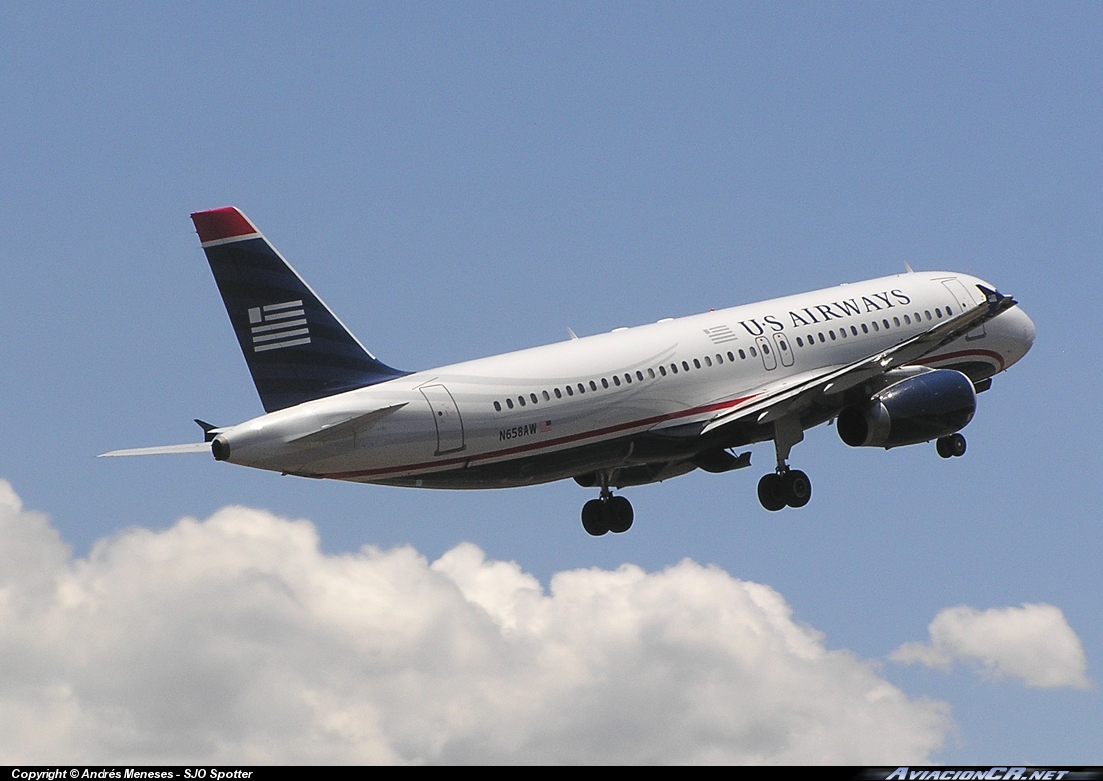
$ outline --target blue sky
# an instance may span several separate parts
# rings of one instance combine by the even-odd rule
[[[1098,684],[1103,647],[1099,457],[1098,253],[1103,235],[1103,11],[1096,4],[344,4],[306,8],[201,3],[169,8],[107,3],[79,6],[9,5],[0,24],[0,289],[6,292],[0,344],[0,472],[29,509],[44,512],[78,559],[132,526],[164,532],[185,516],[204,518],[230,504],[312,521],[327,555],[410,544],[431,562],[464,541],[537,577],[546,588],[555,572],[633,564],[653,573],[687,559],[775,589],[829,649],[847,649],[912,698],[946,701],[955,726],[932,758],[952,763],[1103,762],[1103,711]],[[590,493],[570,483],[496,492],[438,493],[279,478],[194,457],[96,460],[107,449],[190,441],[200,434],[192,417],[229,425],[262,412],[189,220],[190,211],[233,204],[248,214],[364,343],[387,364],[414,370],[596,332],[917,268],[975,273],[1017,297],[1038,328],[1034,350],[981,397],[965,458],[943,461],[925,445],[886,452],[847,449],[827,426],[810,432],[791,459],[814,480],[808,508],[770,515],[757,506],[755,482],[771,461],[770,447],[755,448],[753,469],[726,475],[697,474],[629,491],[638,519],[630,534],[589,539],[577,514]],[[1028,603],[1056,605],[1084,646],[1090,688],[1034,689],[1013,676],[989,680],[961,662],[949,672],[887,660],[902,643],[924,640],[937,613],[960,604],[984,611]]]

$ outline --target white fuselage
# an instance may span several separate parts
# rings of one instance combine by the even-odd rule
[[[274,412],[223,430],[219,437],[229,446],[229,462],[305,476],[426,487],[485,488],[541,482],[629,465],[678,460],[659,451],[679,452],[679,433],[750,402],[762,393],[829,367],[842,366],[893,346],[982,301],[977,278],[961,274],[928,272],[903,274],[645,325],[437,368]],[[1035,329],[1026,314],[1016,307],[923,359],[922,364],[960,369],[977,383],[1013,365],[1031,346]],[[392,407],[363,427],[340,424]],[[723,442],[727,448],[767,438],[767,433],[747,433],[742,441]],[[822,410],[821,418],[803,421],[806,428],[832,416],[832,410]],[[333,436],[305,435],[333,425]]]

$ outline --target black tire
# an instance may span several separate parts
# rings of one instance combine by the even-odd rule
[[[607,533],[609,529],[605,519],[604,503],[599,500],[595,499],[586,502],[582,509],[581,517],[583,526],[586,532],[593,536],[601,536]]]
[[[810,480],[804,472],[799,470],[791,470],[782,477],[782,482],[786,503],[791,507],[796,508],[805,506],[810,501],[812,490]]]
[[[604,508],[606,525],[609,531],[617,534],[627,532],[633,524],[634,514],[630,501],[622,496],[614,496],[607,500]]]
[[[947,451],[954,457],[960,457],[964,455],[967,448],[967,444],[963,435],[957,433],[947,437]]]
[[[767,511],[778,511],[786,506],[785,494],[781,477],[775,473],[768,473],[761,478],[758,484],[758,496],[761,504]]]
[[[936,450],[939,456],[944,459],[949,459],[952,455],[948,447],[948,437],[941,437],[936,440]]]

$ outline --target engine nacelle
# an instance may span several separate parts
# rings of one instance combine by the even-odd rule
[[[880,391],[867,404],[845,408],[838,416],[836,425],[840,437],[847,445],[888,448],[924,442],[957,432],[970,422],[976,410],[976,394],[972,381],[962,372],[944,369],[931,371],[907,378]]]

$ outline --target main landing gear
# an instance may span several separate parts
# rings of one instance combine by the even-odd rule
[[[775,472],[763,476],[758,483],[758,496],[761,504],[767,511],[777,511],[787,506],[796,508],[805,506],[811,498],[811,483],[808,477],[803,471],[790,469],[786,461],[793,446],[803,440],[803,431],[798,417],[790,415],[774,421],[775,435],[774,439],[777,459],[777,467]]]
[[[594,536],[601,536],[608,532],[621,533],[628,531],[632,526],[634,515],[633,509],[629,501],[624,496],[613,496],[608,486],[608,477],[603,473],[601,477],[602,485],[600,498],[588,501],[583,506],[581,516],[583,526],[586,532]]]
[[[965,454],[967,445],[965,438],[959,432],[951,435],[938,438],[936,441],[936,449],[939,456],[943,458],[959,457]]]
[[[770,511],[777,511],[782,509],[786,506],[795,507],[802,507],[807,504],[811,497],[811,484],[809,479],[803,471],[787,469],[765,475],[758,482],[758,497],[763,507]]]

